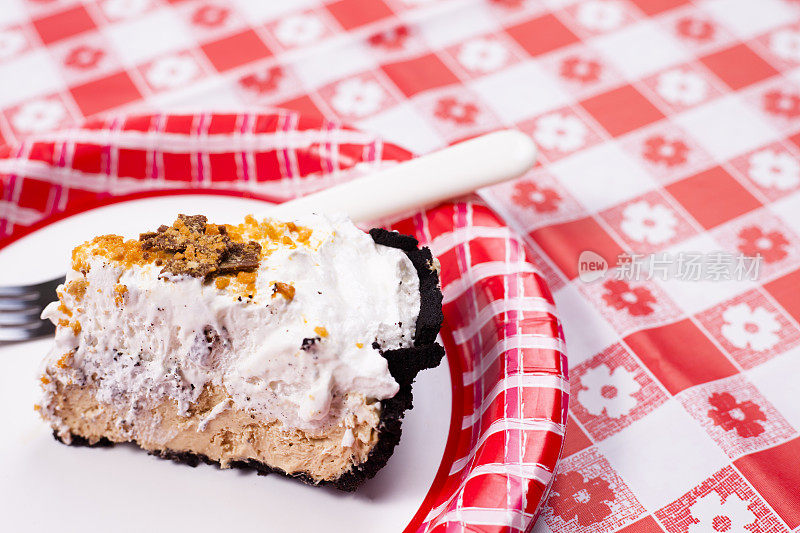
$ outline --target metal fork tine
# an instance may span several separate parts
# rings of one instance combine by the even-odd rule
[[[0,294],[0,303],[13,303],[20,302],[27,303],[32,302],[36,300],[40,297],[40,293],[35,291],[14,293],[12,291],[8,291]],[[2,288],[7,290],[7,287]]]
[[[15,314],[22,313],[35,314],[36,311],[41,309],[43,307],[37,302],[11,302],[13,301],[6,302],[0,301],[0,317],[6,314]]]
[[[40,297],[45,294],[53,294],[58,285],[64,282],[65,276],[60,277],[35,284],[15,286],[0,286],[0,299],[12,298],[15,299],[35,299]]]
[[[24,297],[38,294],[37,286],[0,286],[0,298],[9,297]]]
[[[48,320],[40,320],[38,317],[46,305],[57,298],[56,291],[57,286],[64,282],[64,276],[36,284],[20,286],[6,286],[0,287],[0,343],[18,342],[32,339],[53,333],[56,327]]]
[[[15,326],[38,322],[41,310],[37,308],[30,308],[15,312],[0,312],[0,327],[11,326]]]
[[[22,311],[31,307],[31,305],[36,305],[36,301],[16,300],[0,300],[0,313],[9,312],[18,312]]]
[[[52,334],[55,330],[55,326],[49,321],[43,320],[31,327],[0,327],[0,343],[9,343],[30,340],[47,335]]]
[[[42,287],[48,283],[39,283],[41,284],[22,286],[0,286],[0,298],[34,298],[39,296]]]

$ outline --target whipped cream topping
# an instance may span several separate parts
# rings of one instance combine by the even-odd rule
[[[208,383],[224,386],[236,408],[250,410],[264,420],[277,420],[287,428],[319,433],[332,425],[352,426],[359,420],[374,417],[377,401],[395,396],[399,388],[379,351],[412,346],[420,306],[419,281],[413,265],[402,251],[374,244],[371,237],[354,226],[345,216],[306,215],[293,222],[313,230],[306,244],[272,247],[270,254],[261,257],[252,298],[196,277],[160,275],[160,267],[152,264],[123,265],[99,254],[90,258],[88,272],[69,271],[66,282],[86,279],[86,292],[79,297],[60,287],[61,301],[50,304],[42,314],[58,325],[55,345],[45,363],[52,378],[82,384],[91,380],[98,389],[98,400],[128,412],[127,423],[134,423],[141,409],[171,398],[185,414]],[[276,283],[289,284],[295,289],[291,299],[273,291]]]

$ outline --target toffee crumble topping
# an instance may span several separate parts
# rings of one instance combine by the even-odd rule
[[[295,288],[292,284],[288,283],[280,282],[273,282],[273,288],[272,297],[274,298],[279,294],[284,297],[288,301],[293,300],[295,293]]]
[[[164,260],[161,272],[176,275],[186,274],[195,277],[208,278],[215,275],[251,271],[258,267],[261,250],[261,246],[257,241],[239,242],[232,239],[225,226],[208,223],[206,217],[202,215],[187,216],[181,213],[172,226],[161,225],[156,232],[141,233],[139,240],[144,250],[166,252],[173,255]]]

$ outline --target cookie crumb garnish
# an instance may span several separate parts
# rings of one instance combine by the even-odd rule
[[[139,240],[144,250],[161,251],[172,255],[166,258],[161,273],[206,278],[220,274],[254,270],[258,265],[262,246],[257,241],[241,242],[229,233],[228,226],[208,224],[205,216],[201,215],[188,216],[180,214],[172,226],[161,225],[156,232],[141,233]]]
[[[117,306],[122,306],[124,302],[124,296],[128,290],[127,286],[123,284],[117,284],[114,289],[115,297],[114,299]]]
[[[238,272],[236,278],[238,282],[247,285],[251,284],[255,282],[257,276],[255,272]]]
[[[286,247],[290,249],[296,249],[298,244],[310,246],[310,238],[313,232],[311,228],[300,226],[293,222],[283,222],[272,219],[265,219],[260,221],[251,215],[246,215],[244,224],[238,226],[238,230],[249,238],[258,240],[264,242],[267,248],[263,253],[267,255],[279,247]]]
[[[66,292],[72,295],[76,299],[81,299],[85,294],[88,284],[85,278],[80,278],[74,280],[67,283],[65,288]]]
[[[71,365],[74,352],[73,351],[69,351],[62,356],[57,362],[56,364],[59,368],[63,369],[67,368]]]
[[[275,282],[273,285],[273,290],[272,297],[275,298],[279,294],[284,297],[288,301],[293,301],[295,294],[295,288],[292,284],[281,282]]]

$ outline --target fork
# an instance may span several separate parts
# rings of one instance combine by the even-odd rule
[[[63,276],[58,278],[31,285],[0,287],[0,344],[24,341],[51,334],[55,331],[55,325],[48,320],[38,318],[46,305],[55,299],[55,293],[57,286],[63,283],[65,279]]]
[[[533,167],[536,155],[536,148],[531,139],[520,131],[502,130],[477,137],[301,198],[269,208],[262,216],[290,217],[298,211],[326,212],[331,211],[346,212],[354,222],[364,222],[382,218],[435,204],[495,184],[518,177]],[[45,306],[56,297],[55,290],[64,280],[64,276],[34,285],[0,287],[0,345],[29,340],[53,333],[55,326],[39,317]]]

